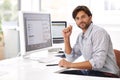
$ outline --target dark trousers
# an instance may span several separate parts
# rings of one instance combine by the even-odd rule
[[[103,77],[107,77],[116,78],[120,78],[116,75],[111,73],[96,71],[92,70],[66,70],[68,71],[59,72],[65,74],[70,74],[81,75],[92,76]]]

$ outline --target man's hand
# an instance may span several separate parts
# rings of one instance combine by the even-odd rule
[[[62,34],[63,32],[63,37],[65,38],[69,38],[72,32],[72,26],[70,24],[67,28],[63,29]]]
[[[64,59],[63,59],[59,62],[59,66],[67,68],[71,68],[72,63],[67,61]]]

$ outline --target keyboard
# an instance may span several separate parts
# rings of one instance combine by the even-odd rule
[[[33,56],[35,57],[25,57],[23,58],[28,59],[40,62],[40,63],[44,63],[53,62],[59,60],[59,58],[57,57],[37,57]]]

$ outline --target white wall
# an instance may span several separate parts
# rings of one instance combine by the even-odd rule
[[[35,12],[38,11],[36,12],[40,11],[41,7],[40,5],[41,1],[42,0],[21,0],[21,6],[20,4],[21,8],[21,11],[30,11]]]

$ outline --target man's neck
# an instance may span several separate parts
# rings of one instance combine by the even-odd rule
[[[88,27],[87,27],[83,29],[82,28],[83,34],[86,32],[92,22],[88,25]]]

